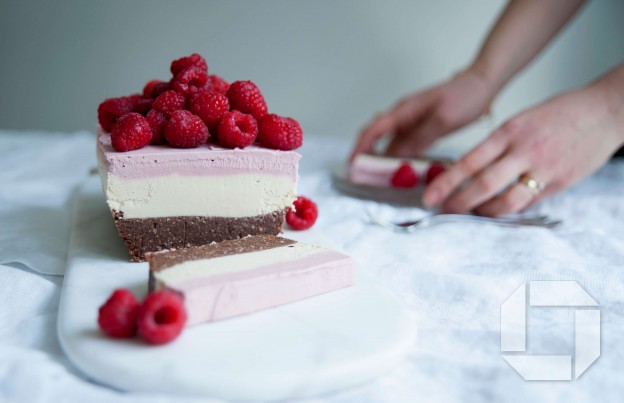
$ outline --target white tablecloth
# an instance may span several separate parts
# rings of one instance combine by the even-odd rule
[[[395,293],[416,316],[420,338],[403,363],[379,380],[312,401],[404,402],[529,401],[621,401],[624,389],[620,374],[624,368],[624,348],[619,342],[624,330],[624,162],[613,162],[575,187],[536,206],[533,210],[565,220],[564,227],[554,231],[536,228],[505,228],[475,224],[446,224],[409,235],[399,235],[369,224],[365,210],[370,207],[389,217],[410,217],[424,214],[419,209],[395,208],[345,197],[332,190],[330,170],[341,163],[349,148],[346,142],[308,135],[304,146],[299,192],[319,202],[320,216],[315,228],[356,259],[359,271]],[[33,402],[176,402],[197,400],[119,392],[85,379],[65,359],[56,338],[56,313],[60,297],[74,191],[95,164],[93,134],[32,133],[0,131],[0,401]],[[525,281],[539,280],[576,280],[599,302],[602,316],[602,346],[600,359],[579,379],[568,382],[525,382],[500,356],[500,304]],[[570,309],[532,309],[528,315],[529,333],[528,352],[540,354],[570,354],[574,352],[573,315]]]

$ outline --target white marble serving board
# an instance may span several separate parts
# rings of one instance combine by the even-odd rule
[[[131,288],[140,299],[147,293],[148,267],[146,263],[129,263],[127,252],[116,232],[97,177],[91,177],[82,188],[78,196],[58,321],[58,335],[65,353],[76,367],[89,377],[99,382],[124,390],[204,396],[226,399],[282,399],[313,396],[345,388],[370,380],[384,373],[400,361],[414,341],[415,327],[412,318],[393,296],[359,277],[355,286],[287,305],[228,320],[186,328],[178,339],[167,345],[157,347],[145,345],[138,339],[116,341],[105,337],[99,330],[96,322],[98,308],[115,288]],[[323,237],[311,231],[299,233],[289,232],[286,236],[310,242]]]

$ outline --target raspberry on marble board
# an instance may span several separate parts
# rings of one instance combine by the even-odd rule
[[[135,336],[137,331],[137,321],[136,321],[139,304],[132,292],[127,289],[116,289],[106,302],[99,308],[98,315],[98,325],[103,332],[110,337],[117,338],[129,338]]]
[[[187,315],[183,299],[180,295],[174,292],[165,290],[161,290],[149,294],[138,309],[137,318],[137,324],[140,337],[148,343],[157,345],[169,343],[178,337],[183,329],[187,319]]]
[[[318,217],[318,207],[313,201],[300,195],[293,203],[295,210],[289,209],[286,214],[286,220],[290,227],[296,230],[305,230],[310,228],[316,221]]]

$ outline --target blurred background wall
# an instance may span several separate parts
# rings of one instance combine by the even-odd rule
[[[211,72],[219,74],[228,80],[251,79],[261,88],[272,111],[297,118],[306,132],[320,135],[354,137],[361,126],[375,113],[391,105],[399,96],[445,79],[465,66],[475,54],[482,39],[505,3],[501,0],[460,1],[456,0],[420,1],[416,0],[214,1],[116,0],[112,1],[62,0],[0,0],[0,128],[33,129],[64,131],[96,128],[96,107],[104,98],[138,92],[149,78],[168,79],[168,66],[172,59],[195,52],[205,55]],[[596,0],[590,2],[550,47],[503,92],[494,105],[496,124],[527,106],[565,89],[584,84],[624,59],[624,0]],[[471,142],[487,133],[485,128],[479,127],[463,137],[463,142]]]

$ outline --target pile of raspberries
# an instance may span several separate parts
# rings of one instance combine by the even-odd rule
[[[113,148],[121,152],[139,149],[149,144],[170,146],[180,148],[193,148],[205,143],[210,139],[227,148],[244,148],[256,142],[265,147],[278,150],[294,150],[302,145],[303,135],[301,127],[296,120],[269,113],[265,99],[257,86],[252,81],[236,81],[229,84],[216,74],[208,74],[208,66],[203,57],[195,53],[173,61],[171,67],[172,79],[167,82],[152,80],[145,85],[143,93],[105,100],[98,106],[98,121],[103,130],[110,133]]]

